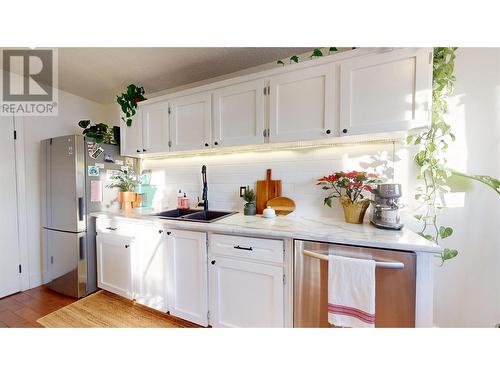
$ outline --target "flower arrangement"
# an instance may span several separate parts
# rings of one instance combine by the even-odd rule
[[[338,197],[344,209],[345,220],[350,223],[362,223],[366,210],[369,205],[369,200],[365,198],[365,194],[371,192],[374,185],[381,182],[377,174],[355,171],[349,172],[336,172],[331,175],[322,177],[318,179],[317,185],[321,186],[324,191],[329,191],[328,196],[324,198],[324,204],[332,208],[332,199]]]

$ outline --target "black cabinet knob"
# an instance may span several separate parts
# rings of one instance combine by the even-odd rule
[[[215,143],[214,141],[214,145],[217,146],[218,144],[217,140]]]
[[[125,245],[125,248],[129,248],[129,245]]]
[[[159,233],[162,234],[163,232],[163,230],[159,230]]]
[[[345,135],[347,133],[347,129],[343,129],[342,131]]]
[[[144,149],[143,148],[143,152],[146,152],[148,150]]]
[[[138,149],[135,151],[139,153],[142,152]]]
[[[326,134],[330,134],[331,132],[330,128],[329,130],[328,128],[326,131]]]
[[[216,261],[214,260],[212,260],[211,263],[213,265],[215,265]]]
[[[167,235],[170,235],[172,233],[169,231],[167,231]]]
[[[208,147],[210,145],[207,143],[205,143],[205,147]]]

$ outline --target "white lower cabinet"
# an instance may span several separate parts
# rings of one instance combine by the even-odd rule
[[[130,299],[134,298],[132,250],[135,245],[133,237],[109,233],[99,232],[96,238],[97,266],[98,287],[103,289]]]
[[[167,290],[168,308],[171,315],[179,317],[203,326],[208,326],[208,295],[207,256],[206,233],[178,230],[169,231],[167,246]]]
[[[283,267],[272,265],[251,262],[222,257],[210,257],[209,271],[210,283],[210,322],[213,327],[283,327],[284,323],[283,282]]]
[[[166,292],[166,265],[167,237],[163,228],[154,226],[138,226],[134,226],[137,232],[137,245],[134,249],[134,287],[135,291],[134,296],[136,302],[154,309],[164,312],[168,311]]]

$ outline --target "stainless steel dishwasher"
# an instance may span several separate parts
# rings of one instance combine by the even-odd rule
[[[416,271],[416,254],[411,252],[387,250],[308,241],[294,240],[294,327],[330,327],[327,316],[328,292],[328,255],[331,254],[355,258],[372,259],[376,260],[376,290],[375,327],[415,327]]]

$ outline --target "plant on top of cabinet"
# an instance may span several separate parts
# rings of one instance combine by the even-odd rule
[[[132,118],[136,113],[137,107],[137,103],[146,100],[145,96],[144,98],[145,91],[143,87],[139,87],[134,84],[127,85],[127,90],[119,96],[117,94],[117,103],[119,104],[124,115],[125,116],[121,118],[129,128],[132,124]]]
[[[137,206],[140,204],[140,196],[134,191],[137,186],[141,183],[135,173],[131,173],[127,170],[122,170],[119,174],[109,177],[114,180],[118,180],[119,182],[110,184],[105,187],[110,188],[118,188],[121,190],[118,194],[118,200],[121,205],[121,209],[128,210]]]
[[[312,52],[310,56],[311,60],[314,57],[320,57],[324,56],[324,55],[323,51],[319,48],[315,48]],[[290,63],[298,63],[299,61],[299,56],[295,55],[294,55],[289,58]],[[329,47],[328,51],[328,55],[329,55],[334,52],[336,52],[339,50],[335,47]],[[285,66],[285,64],[282,59],[275,62],[279,65]],[[353,49],[355,48],[354,46]]]
[[[118,144],[114,136],[113,128],[109,128],[108,124],[100,123],[90,126],[91,123],[90,120],[82,120],[78,122],[80,128],[84,129],[82,133],[83,135],[94,139],[96,143]]]
[[[344,211],[345,221],[349,223],[358,224],[362,223],[364,218],[365,213],[370,203],[370,199],[364,198],[363,194],[371,192],[374,184],[380,183],[381,181],[376,174],[364,172],[353,171],[351,172],[336,172],[329,176],[325,176],[317,180],[317,185],[321,186],[323,190],[334,190],[328,196],[324,198],[324,204],[332,208],[332,198],[338,198],[343,207]]]
[[[251,216],[256,215],[256,207],[255,203],[256,197],[255,191],[248,186],[247,186],[244,193],[243,198],[247,203],[245,204],[244,209],[244,214],[248,216]]]

